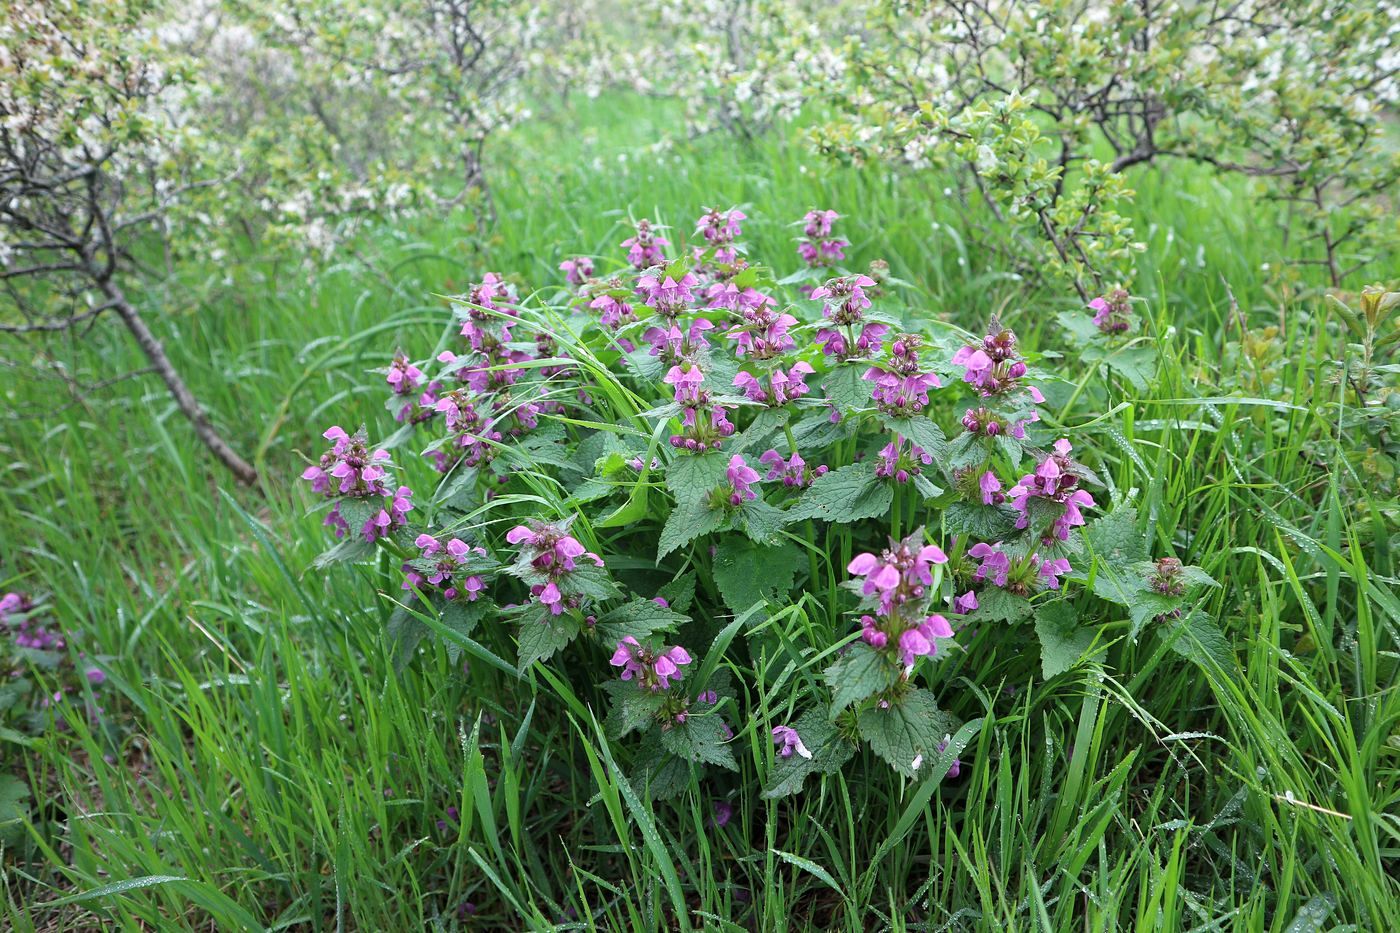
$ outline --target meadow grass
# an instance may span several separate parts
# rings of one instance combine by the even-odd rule
[[[1022,283],[965,238],[939,178],[825,164],[784,131],[747,145],[719,136],[652,152],[640,147],[674,126],[674,108],[652,100],[580,102],[517,132],[495,151],[498,224],[478,239],[462,216],[379,227],[314,271],[253,248],[219,268],[187,268],[143,293],[172,356],[230,437],[266,471],[265,495],[229,487],[153,379],[132,379],[76,401],[20,368],[38,360],[36,345],[6,344],[5,394],[13,412],[0,444],[7,494],[0,500],[5,586],[46,594],[55,614],[108,673],[100,725],[79,717],[37,739],[0,735],[5,769],[25,776],[40,803],[23,852],[6,854],[6,923],[16,929],[419,929],[427,926],[772,929],[1388,929],[1400,924],[1400,697],[1396,690],[1395,504],[1358,470],[1358,444],[1339,428],[1345,398],[1328,365],[1348,353],[1340,320],[1326,298],[1278,275],[1284,246],[1276,226],[1241,185],[1177,166],[1136,176],[1148,328],[1163,357],[1150,389],[1139,393],[1094,378],[1055,394],[1109,485],[1104,502],[1132,502],[1150,539],[1226,584],[1205,606],[1233,641],[1235,664],[1214,671],[1189,662],[1155,636],[1129,641],[1126,620],[1100,625],[1101,659],[1046,683],[1036,658],[974,635],[951,669],[940,701],[985,724],[963,757],[963,776],[928,796],[879,768],[849,769],[787,801],[760,801],[754,777],[772,757],[762,729],[738,729],[745,779],[718,781],[736,808],[727,828],[710,826],[710,786],[652,807],[625,782],[629,750],[605,738],[588,700],[566,676],[516,678],[475,657],[464,667],[438,645],[398,673],[385,634],[393,596],[368,569],[310,570],[326,534],[293,481],[327,424],[385,423],[379,382],[364,376],[396,349],[434,347],[449,319],[442,299],[493,268],[552,284],[565,254],[615,257],[629,213],[683,225],[708,205],[751,207],[747,238],[759,256],[792,256],[790,221],[816,205],[840,210],[854,268],[883,257],[910,286],[906,311],[975,329],[997,310],[1030,347],[1075,365],[1076,348],[1053,321],[1072,293]],[[770,625],[790,648],[754,661],[751,702],[766,704],[779,680],[813,676],[803,629],[833,625],[819,591]],[[121,334],[99,328],[51,350],[87,382],[141,366]],[[840,553],[820,553],[819,580],[842,576]]]

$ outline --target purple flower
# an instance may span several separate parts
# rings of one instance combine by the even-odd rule
[[[797,451],[793,452],[790,459],[786,460],[774,449],[770,449],[759,457],[759,462],[768,468],[768,473],[764,478],[769,481],[780,480],[789,488],[804,488],[810,485],[814,479],[828,472],[828,467],[821,465],[809,469]]]
[[[980,542],[969,548],[968,556],[981,562],[974,574],[974,580],[989,580],[998,587],[1006,587],[1010,566],[1010,559],[999,547]]]
[[[784,759],[789,758],[795,753],[805,759],[812,759],[812,754],[805,746],[796,730],[788,726],[777,726],[772,729],[772,737],[774,742],[779,748],[779,756]]]
[[[624,323],[635,318],[632,307],[629,303],[610,293],[605,293],[596,297],[590,302],[589,307],[600,312],[600,323],[605,327],[612,329],[618,329]]]
[[[424,374],[406,358],[407,357],[401,352],[395,355],[386,376],[386,380],[395,395],[408,395],[416,391],[420,385]]]
[[[674,386],[674,400],[683,405],[698,405],[702,402],[701,389],[705,376],[698,367],[691,363],[683,361],[669,369],[663,380],[665,384]]]
[[[932,464],[932,455],[911,441],[906,451],[904,447],[904,439],[897,434],[893,441],[880,450],[875,472],[878,477],[892,479],[901,484],[922,473],[922,466]]]
[[[729,803],[725,801],[713,801],[713,816],[710,824],[715,828],[723,828],[730,822],[734,814],[734,807]]]
[[[675,646],[656,649],[641,645],[635,637],[628,635],[618,642],[615,653],[610,660],[610,665],[622,668],[621,679],[626,680],[636,679],[640,687],[654,691],[667,689],[671,680],[680,681],[683,677],[682,667],[691,663],[691,658],[683,647]]]
[[[747,216],[737,209],[722,212],[718,209],[706,208],[704,213],[696,222],[696,233],[701,234],[707,242],[720,245],[732,242],[741,235],[741,223]]]
[[[302,479],[309,481],[313,491],[327,497],[344,496],[357,498],[387,495],[385,463],[389,460],[389,454],[383,450],[369,451],[366,432],[363,428],[351,437],[342,428],[336,426],[327,430],[323,436],[332,442],[332,447],[321,458],[318,464],[308,466],[302,474]]]
[[[860,323],[863,318],[863,312],[871,307],[871,302],[864,289],[876,286],[875,281],[866,275],[858,274],[831,279],[812,291],[809,297],[813,300],[824,300],[823,315],[839,326],[850,326]]]
[[[1163,557],[1156,561],[1152,571],[1148,576],[1147,583],[1153,591],[1165,596],[1174,597],[1183,595],[1186,590],[1186,584],[1182,577],[1184,568],[1180,560],[1170,557]]]
[[[884,365],[871,366],[862,377],[874,384],[872,397],[880,409],[890,414],[903,415],[920,413],[928,404],[929,389],[940,387],[941,383],[935,374],[919,372],[918,350],[922,340],[916,334],[901,334],[892,342],[890,356]]]
[[[757,493],[752,490],[752,484],[759,482],[759,474],[749,466],[741,455],[737,454],[731,457],[726,471],[726,475],[731,488],[729,499],[730,505],[737,506],[743,502],[757,498]]]
[[[965,615],[975,610],[979,607],[975,591],[970,590],[960,596],[955,597],[953,601],[954,612]]]
[[[978,482],[983,504],[988,505],[994,505],[1005,501],[1005,496],[1001,494],[1002,484],[993,472],[987,471],[981,475]]]
[[[745,308],[742,312],[743,322],[726,332],[725,336],[736,341],[735,353],[739,356],[748,356],[758,359],[767,359],[793,348],[796,342],[789,334],[790,329],[799,322],[791,314],[775,312],[767,303],[756,308]]]
[[[1004,328],[994,319],[990,331],[978,345],[965,345],[956,352],[950,362],[964,368],[963,381],[977,388],[983,397],[1008,393],[1019,386],[1018,380],[1024,376],[1027,370],[1025,363],[1016,358],[1017,341],[1013,332]],[[1037,404],[1045,402],[1037,387],[1028,385],[1027,390]]]
[[[1078,487],[1078,477],[1075,464],[1070,458],[1071,444],[1066,438],[1055,443],[1053,452],[1038,464],[1034,472],[1025,476],[1008,491],[1013,505],[1020,513],[1016,525],[1020,530],[1029,526],[1029,499],[1044,498],[1063,505],[1063,511],[1052,523],[1049,536],[1064,541],[1068,540],[1071,529],[1086,524],[1081,509],[1095,505],[1091,495]]]
[[[921,545],[922,528],[901,541],[894,541],[879,555],[868,553],[859,554],[848,564],[848,573],[865,578],[862,590],[863,595],[877,597],[881,613],[888,614],[895,607],[924,596],[926,587],[932,584],[931,564],[947,563],[947,555],[936,545]]]
[[[934,655],[937,650],[935,639],[953,637],[953,632],[946,619],[942,615],[934,614],[928,616],[915,627],[908,628],[900,635],[899,642],[900,659],[906,668],[912,668],[918,657]]]
[[[1089,301],[1088,308],[1096,312],[1093,323],[1103,332],[1110,334],[1121,333],[1129,329],[1131,313],[1130,297],[1127,291],[1122,289],[1115,289],[1106,295]]]
[[[565,273],[568,284],[578,287],[594,274],[594,265],[592,259],[583,255],[562,261],[558,268]]]
[[[694,300],[693,288],[700,284],[694,274],[687,272],[679,280],[658,271],[653,271],[645,274],[639,279],[636,287],[638,294],[643,296],[646,304],[664,316],[673,318],[689,307]]]
[[[628,260],[635,269],[641,270],[665,261],[665,257],[662,248],[669,244],[666,239],[654,234],[650,222],[646,219],[637,220],[634,236],[622,242],[621,246],[628,249]]]
[[[840,216],[836,211],[828,209],[827,210],[813,209],[804,216],[804,232],[808,237],[820,239],[829,236],[832,229],[832,225]]]

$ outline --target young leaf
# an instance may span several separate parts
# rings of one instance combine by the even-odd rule
[[[634,731],[644,730],[653,724],[654,718],[665,703],[666,693],[641,689],[635,682],[613,679],[603,682],[603,689],[609,694],[611,701],[605,722],[608,733],[615,738],[621,738]]]
[[[1041,606],[1036,613],[1035,628],[1041,649],[1042,671],[1043,677],[1048,680],[1072,668],[1081,660],[1094,640],[1094,630],[1079,626],[1077,614],[1073,606],[1065,600],[1058,600]]]
[[[664,607],[652,600],[638,597],[608,612],[599,618],[597,625],[599,635],[605,646],[611,646],[629,635],[640,640],[659,632],[673,632],[691,619],[687,616],[668,607]]]
[[[755,603],[784,596],[793,585],[801,554],[793,544],[787,543],[774,547],[759,545],[753,542],[729,535],[719,543],[713,562],[714,580],[727,606],[736,613],[742,613]]]
[[[580,631],[577,619],[572,615],[551,616],[546,612],[539,616],[529,615],[521,623],[518,648],[518,670],[522,673],[537,661],[547,660],[576,637]]]
[[[786,758],[776,757],[761,796],[765,799],[772,799],[796,793],[801,787],[807,776],[818,771],[829,774],[836,773],[854,755],[855,747],[840,736],[835,726],[831,724],[826,710],[818,708],[804,712],[793,725],[812,758],[807,758],[795,753]]]
[[[661,730],[661,744],[668,751],[689,762],[713,764],[731,770],[738,770],[738,766],[724,733],[722,719],[717,715],[698,715],[688,717],[686,722]]]
[[[882,652],[878,651],[863,641],[857,641],[824,672],[824,679],[833,692],[831,713],[833,717],[848,706],[890,688],[898,679],[901,670]]]
[[[893,501],[893,491],[890,484],[875,476],[874,463],[856,463],[829,472],[817,478],[793,507],[786,512],[789,522],[813,518],[835,523],[850,523],[861,519],[883,516],[888,512]]]
[[[659,537],[657,557],[658,561],[676,549],[703,535],[718,530],[731,518],[726,510],[711,508],[704,498],[679,501],[669,517]]]
[[[956,718],[938,709],[933,695],[917,687],[886,709],[871,707],[860,714],[858,724],[861,736],[869,742],[873,751],[906,777],[916,777],[923,762],[936,756],[939,744],[954,732],[958,725]]]

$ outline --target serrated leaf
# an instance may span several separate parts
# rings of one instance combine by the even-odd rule
[[[574,570],[559,577],[557,583],[562,594],[583,596],[597,602],[614,598],[620,595],[620,591],[612,580],[605,567],[600,567],[587,558],[580,558]]]
[[[833,694],[831,713],[833,717],[847,707],[888,689],[896,683],[900,675],[900,668],[884,653],[879,651],[862,641],[857,641],[850,646],[846,653],[825,670],[823,677]]]
[[[660,738],[654,732],[649,734],[639,750],[638,760],[644,763],[634,783],[644,787],[649,798],[654,801],[667,800],[679,795],[689,787],[692,769],[704,765],[695,765],[667,751],[662,744]]]
[[[449,601],[441,609],[440,620],[447,629],[468,638],[483,618],[487,616],[494,606],[489,600],[483,599],[472,601],[458,599]],[[463,650],[459,643],[447,640],[448,660],[455,665]]]
[[[527,617],[520,625],[517,668],[522,673],[537,661],[547,660],[574,639],[580,632],[578,620],[571,615],[551,616],[546,612],[540,617]]]
[[[785,512],[768,503],[760,498],[744,502],[738,510],[738,518],[741,528],[750,539],[757,543],[767,545],[776,544],[780,539],[780,533],[787,520]]]
[[[1234,677],[1236,660],[1229,640],[1217,625],[1205,613],[1196,611],[1183,618],[1164,621],[1165,632],[1164,636],[1170,640],[1170,647],[1175,652],[1208,670],[1215,671],[1229,677]]]
[[[911,441],[933,457],[936,463],[947,459],[948,443],[940,427],[924,414],[905,417],[893,417],[885,416],[881,419],[887,429]]]
[[[1071,604],[1062,599],[1041,606],[1036,612],[1035,629],[1040,644],[1043,677],[1048,680],[1074,667],[1088,650],[1094,639],[1094,630],[1079,625],[1077,612]]]
[[[1033,607],[1029,600],[1011,593],[998,587],[988,586],[977,592],[978,606],[972,617],[979,621],[1015,623],[1022,621],[1031,615]]]
[[[640,640],[659,632],[673,632],[690,620],[688,616],[646,598],[636,598],[598,618],[598,626],[605,645],[614,645],[628,635]]]
[[[603,689],[609,694],[611,701],[605,722],[608,733],[615,738],[621,738],[634,731],[644,730],[653,724],[656,716],[666,701],[666,693],[640,689],[635,681],[624,681],[615,679],[603,682]]]
[[[809,775],[815,772],[834,774],[854,755],[855,747],[841,737],[836,728],[830,722],[826,710],[818,708],[805,711],[793,725],[804,745],[813,754],[810,759],[794,754],[787,758],[776,757],[761,796],[765,799],[772,799],[796,793]]]
[[[873,408],[873,388],[871,383],[864,380],[863,375],[869,368],[868,364],[846,363],[838,366],[825,376],[821,384],[827,397],[843,414]]]
[[[1096,519],[1085,528],[1084,535],[1096,555],[1108,562],[1125,564],[1148,559],[1146,536],[1136,528],[1137,516],[1136,509],[1130,506],[1123,506]]]
[[[1108,355],[1105,361],[1111,368],[1123,376],[1138,392],[1147,392],[1156,373],[1158,357],[1156,349],[1150,346],[1133,346],[1120,349]]]
[[[798,502],[787,511],[788,522],[809,519],[818,519],[829,522],[846,523],[887,514],[893,501],[893,490],[890,484],[876,476],[874,463],[855,463],[817,477]]]
[[[741,453],[750,449],[758,449],[763,441],[788,422],[790,414],[789,408],[762,408],[756,415],[750,426],[734,439],[726,443],[725,449],[728,454]]]
[[[726,510],[711,508],[705,499],[680,501],[670,514],[658,540],[658,561],[676,549],[703,535],[717,530],[727,524],[731,516]]]
[[[956,718],[938,709],[933,695],[917,687],[886,709],[873,707],[860,713],[858,724],[861,736],[870,743],[871,749],[900,773],[911,778],[919,775],[914,763],[936,758],[939,744],[955,731],[958,725]]]
[[[666,599],[673,610],[684,613],[688,611],[694,598],[696,587],[696,573],[692,570],[672,580],[660,588],[657,595]]]
[[[414,656],[423,639],[429,634],[430,630],[423,622],[402,606],[396,606],[386,626],[394,668],[397,672],[402,673]]]
[[[737,614],[743,612],[758,602],[775,599],[786,594],[793,584],[801,554],[793,544],[787,543],[777,546],[765,546],[740,538],[730,536],[723,539],[718,546],[712,565],[714,580],[727,606]]]
[[[739,769],[724,734],[722,721],[718,715],[689,716],[686,722],[661,731],[661,744],[666,750],[688,762],[712,764],[731,770]]]
[[[999,541],[1006,537],[1014,528],[1017,512],[1008,506],[994,506],[958,501],[950,504],[944,512],[944,529],[947,534],[965,536],[982,541]]]
[[[350,535],[316,557],[311,564],[314,569],[323,569],[337,563],[354,562],[367,560],[374,556],[377,550],[374,544],[366,541],[356,530]]]
[[[725,481],[727,458],[719,452],[708,452],[701,454],[680,454],[666,467],[666,485],[679,502],[692,503],[706,499],[711,491]]]

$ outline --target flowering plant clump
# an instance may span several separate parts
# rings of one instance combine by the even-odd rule
[[[106,680],[106,673],[90,658],[75,648],[63,628],[25,592],[0,592],[0,666],[0,723],[36,735],[50,728],[63,729],[68,727],[61,710],[71,705],[94,724],[101,722],[104,710],[98,701],[99,690]]]
[[[688,240],[670,242],[659,225],[638,220],[612,256],[564,258],[556,282],[532,290],[492,272],[458,298],[446,348],[430,361],[386,352],[394,429],[381,445],[332,427],[329,450],[303,474],[340,540],[321,561],[359,560],[376,548],[393,554],[402,570],[390,632],[405,664],[428,636],[522,678],[560,657],[548,680],[606,703],[609,735],[636,739],[635,780],[655,798],[680,793],[713,769],[741,771],[735,735],[762,736],[771,752],[758,779],[770,797],[798,792],[809,777],[849,768],[864,749],[910,781],[958,777],[968,743],[980,727],[947,671],[993,638],[1039,647],[1047,678],[1087,658],[1094,631],[1079,624],[1065,596],[1092,578],[1094,592],[1166,627],[1206,622],[1191,612],[1190,585],[1206,580],[1163,560],[1142,572],[1147,543],[1124,532],[1137,521],[1127,506],[1094,520],[1103,500],[1092,454],[1042,413],[1049,387],[1066,381],[1038,368],[1011,328],[995,318],[975,335],[904,313],[888,301],[893,281],[840,268],[846,244],[832,234],[833,210],[812,211],[803,219],[802,275],[775,282],[743,243],[743,210],[705,208]],[[754,700],[770,684],[735,681],[775,657],[801,659],[814,676],[778,679],[780,693]],[[778,630],[799,609],[811,621],[800,636]],[[816,258],[819,284],[800,292]]]

